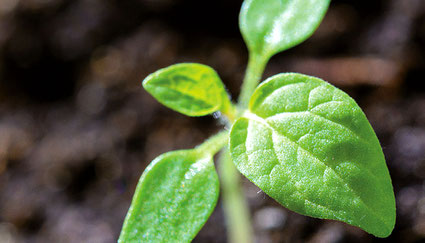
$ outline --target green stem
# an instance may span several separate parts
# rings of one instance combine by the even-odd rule
[[[251,223],[249,209],[242,189],[240,185],[240,174],[233,163],[228,150],[226,149],[221,154],[219,162],[219,169],[221,178],[222,190],[222,197],[225,215],[228,226],[228,241],[232,243],[253,243],[253,231]],[[260,81],[264,70],[269,58],[264,58],[264,56],[256,55],[250,55],[249,60],[238,103],[239,114],[236,114],[236,118],[242,115],[244,111],[248,106],[249,100]]]
[[[265,58],[264,56],[254,54],[250,54],[250,55],[246,72],[238,102],[238,105],[243,109],[247,108],[251,96],[261,80],[262,75],[269,58]]]
[[[240,185],[240,174],[233,163],[227,149],[220,154],[219,165],[219,170],[221,178],[222,190],[222,197],[225,215],[228,226],[228,241],[232,243],[253,243],[253,233],[248,205],[244,197],[243,191]],[[224,115],[228,117],[230,124],[239,117],[247,107],[251,96],[261,80],[262,74],[269,58],[259,55],[250,55],[245,77],[243,82],[238,104],[239,112],[235,115],[235,108],[230,101],[224,104],[221,110]],[[201,145],[197,147],[197,149],[212,156],[224,147],[229,137],[227,130],[219,133],[207,140]]]
[[[230,99],[226,99],[223,103],[223,105],[221,111],[223,115],[227,118],[227,123],[231,123],[227,125],[230,125],[235,121],[237,113],[236,112],[236,108],[234,104],[233,105]]]
[[[249,211],[240,183],[240,175],[233,163],[230,156],[229,152],[226,148],[220,155],[219,162],[219,170],[221,179],[222,193],[222,197],[226,219],[228,226],[229,232],[228,234],[229,242],[234,243],[252,243],[253,230],[250,221],[250,216]],[[195,149],[211,156],[213,156],[228,143],[229,131],[221,131],[207,140]]]
[[[202,151],[202,153],[205,153],[211,156],[213,156],[217,153],[228,143],[228,139],[229,133],[228,131],[222,131],[207,139],[205,142],[195,148],[199,151]]]
[[[229,151],[226,149],[221,152],[219,160],[219,169],[222,187],[222,196],[224,211],[228,228],[228,242],[233,243],[252,243],[253,230],[251,224],[249,209],[240,184],[240,174],[237,170],[231,159]]]

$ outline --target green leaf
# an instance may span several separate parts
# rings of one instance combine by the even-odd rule
[[[218,75],[213,69],[205,65],[190,63],[183,63],[174,65],[161,69],[147,77],[143,82],[143,87],[162,104],[174,110],[189,116],[203,116],[212,113],[221,109],[225,114],[230,108],[231,104],[223,84]]]
[[[289,209],[304,215],[321,218],[339,220],[361,228],[378,237],[386,237],[392,232],[395,222],[395,200],[391,180],[379,142],[365,115],[352,98],[342,91],[322,80],[301,74],[290,73],[277,75],[269,79],[257,88],[250,101],[249,111],[233,125],[230,136],[230,149],[233,160],[240,172],[278,202]]]
[[[190,242],[196,235],[205,223],[215,207],[218,198],[219,188],[219,183],[217,174],[215,170],[211,155],[204,156],[201,150],[184,150],[169,152],[158,157],[150,164],[141,177],[134,196],[133,201],[126,217],[120,237],[118,242]]]
[[[327,10],[330,0],[245,0],[242,6],[239,22],[241,31],[247,45],[251,53],[263,56],[267,59],[277,53],[290,48],[302,42],[312,35],[315,30],[319,25]]]

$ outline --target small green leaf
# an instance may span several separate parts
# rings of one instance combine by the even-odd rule
[[[251,53],[259,55],[267,59],[277,53],[290,48],[302,42],[312,35],[315,30],[319,25],[327,10],[330,0],[245,0],[242,7],[239,21],[241,31]]]
[[[355,101],[342,91],[322,80],[301,74],[290,73],[277,75],[269,79],[257,88],[250,101],[249,111],[233,125],[230,136],[230,149],[233,160],[240,172],[285,207],[301,214],[321,218],[339,220],[361,228],[377,237],[386,237],[392,232],[395,222],[395,200],[391,180],[379,142],[366,117]]]
[[[202,152],[195,149],[196,150],[184,150],[169,152],[158,157],[150,164],[141,177],[134,196],[133,201],[126,217],[120,237],[118,242],[190,242],[196,235],[205,223],[214,209],[218,198],[219,188],[219,183],[217,174],[215,170],[211,155],[204,156]]]
[[[216,72],[211,68],[205,65],[190,63],[183,63],[174,65],[161,69],[147,77],[143,82],[143,87],[162,104],[174,110],[189,116],[202,116],[207,115],[216,111],[221,110],[226,113],[230,108],[231,104],[222,82]]]

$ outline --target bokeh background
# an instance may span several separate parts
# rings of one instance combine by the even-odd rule
[[[197,1],[193,0],[0,0],[0,242],[116,242],[138,180],[143,170],[152,159],[165,151],[194,147],[222,127],[213,117],[189,118],[163,107],[141,88],[143,78],[160,68],[179,62],[198,62],[209,65],[217,70],[233,97],[237,97],[247,61],[247,51],[238,29],[238,14],[242,0]],[[339,222],[304,217],[284,209],[248,181],[242,181],[251,211],[257,242],[425,242],[425,0],[334,0],[322,24],[313,37],[297,47],[273,57],[265,72],[266,77],[282,72],[295,71],[321,77],[352,95],[364,110],[381,141],[392,178],[397,200],[397,223],[393,234],[387,239],[378,239],[358,229]],[[213,214],[194,242],[226,242],[226,228],[220,201]]]

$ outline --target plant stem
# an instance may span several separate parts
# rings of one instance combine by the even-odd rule
[[[214,135],[208,139],[203,143],[200,145],[196,147],[196,149],[211,156],[213,156],[221,150],[228,142],[228,138],[229,132],[225,130],[222,131]]]
[[[229,242],[234,243],[253,243],[252,237],[253,233],[250,221],[249,210],[241,187],[240,186],[240,175],[232,161],[228,149],[226,149],[221,152],[219,160],[219,170],[221,178],[222,194],[225,215],[229,230],[228,234]],[[229,133],[228,131],[221,131],[207,140],[196,148],[198,150],[213,156],[227,144]]]
[[[243,191],[240,185],[240,175],[232,161],[228,149],[224,149],[220,154],[219,163],[219,169],[221,181],[222,193],[222,197],[225,216],[228,227],[228,242],[233,243],[252,243],[253,230],[252,229],[248,205],[244,196]]]
[[[244,80],[242,86],[241,91],[238,102],[239,107],[243,109],[247,108],[251,96],[258,85],[260,81],[266,65],[269,58],[266,58],[263,56],[255,54],[250,54],[247,68]]]
[[[228,241],[232,243],[253,243],[253,232],[249,210],[243,191],[240,185],[240,174],[233,163],[229,152],[226,148],[220,155],[219,164],[219,168],[221,179],[223,203],[224,211],[228,227]],[[236,118],[243,114],[243,112],[248,106],[250,98],[260,81],[266,64],[267,64],[269,58],[265,58],[263,56],[252,54],[250,56],[238,103],[239,112],[236,114]]]
[[[236,110],[237,110],[234,104],[228,99],[224,101],[223,107],[221,111],[222,113],[227,119],[226,118],[228,124],[227,125],[231,126],[231,125],[235,120],[237,115]]]

